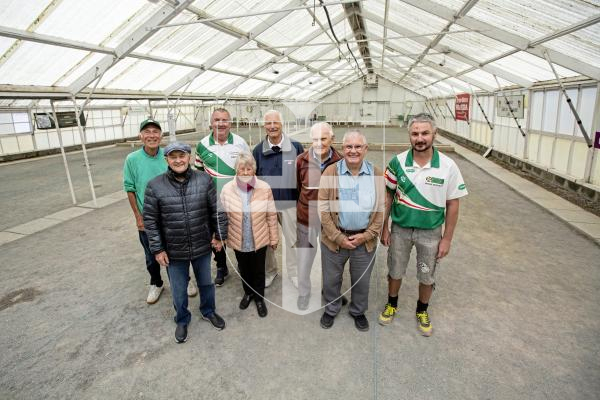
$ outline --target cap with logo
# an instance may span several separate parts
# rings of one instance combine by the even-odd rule
[[[140,127],[140,131],[142,131],[146,126],[151,124],[157,126],[162,132],[161,124],[160,126],[159,122],[151,118],[149,118],[141,122]]]
[[[191,148],[188,144],[180,142],[172,142],[167,145],[164,149],[164,154],[167,155],[172,152],[175,151],[180,151],[185,152],[191,154]]]

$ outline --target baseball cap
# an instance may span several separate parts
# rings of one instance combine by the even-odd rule
[[[188,144],[180,142],[173,142],[169,144],[164,148],[164,152],[165,156],[174,151],[180,151],[185,152],[191,154],[191,148]]]
[[[149,118],[141,122],[140,127],[140,131],[142,131],[147,125],[151,124],[156,125],[162,132],[161,124],[160,126],[159,122],[151,118]]]

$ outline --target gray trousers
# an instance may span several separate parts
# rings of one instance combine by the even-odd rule
[[[310,277],[319,243],[318,237],[320,225],[316,228],[306,226],[298,222],[297,227],[297,241],[296,246],[298,269],[298,292],[299,296],[307,296],[311,294],[311,281]],[[322,266],[318,265],[319,269]]]
[[[296,207],[279,210],[278,213],[278,222],[281,228],[283,238],[280,242],[280,246],[283,254],[283,246],[286,246],[285,257],[283,261],[287,268],[287,273],[289,278],[297,276],[297,267],[295,245],[297,240],[296,223]],[[267,248],[266,261],[265,265],[266,277],[272,277],[278,273],[277,262],[274,250],[269,245]]]
[[[368,307],[368,299],[371,273],[375,262],[375,252],[368,253],[364,244],[353,250],[341,249],[337,252],[333,252],[321,242],[321,250],[323,274],[323,292],[326,303],[325,312],[332,316],[336,316],[339,312],[342,306],[341,297],[341,290],[344,268],[347,261],[350,260],[351,294],[351,299],[349,307],[349,313],[354,316],[357,316],[365,313]]]

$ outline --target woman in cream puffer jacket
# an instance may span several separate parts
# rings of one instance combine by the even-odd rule
[[[267,314],[267,309],[264,302],[265,264],[266,250],[268,245],[275,251],[278,243],[278,232],[277,213],[271,189],[269,185],[255,176],[256,164],[253,156],[249,153],[244,152],[239,155],[235,166],[236,176],[221,189],[220,199],[224,210],[227,214],[229,223],[228,228],[227,244],[235,253],[245,293],[239,305],[241,309],[246,309],[253,298],[255,302],[259,316],[264,318]]]

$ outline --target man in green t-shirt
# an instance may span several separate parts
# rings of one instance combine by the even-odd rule
[[[136,221],[140,241],[145,253],[146,265],[150,278],[150,289],[146,300],[149,305],[157,302],[163,290],[163,283],[160,272],[160,266],[151,252],[147,236],[144,227],[142,214],[144,201],[144,194],[148,181],[167,171],[167,163],[160,145],[162,136],[162,130],[158,121],[150,118],[145,120],[141,123],[139,136],[143,146],[142,148],[131,153],[127,157],[124,164],[123,177],[124,190],[127,194],[128,199]]]
[[[381,239],[381,243],[390,247],[388,253],[388,301],[378,320],[381,325],[387,325],[392,322],[397,309],[398,295],[402,280],[405,275],[412,247],[417,248],[417,278],[419,282],[419,299],[417,303],[416,316],[419,330],[422,335],[429,337],[432,333],[432,327],[427,309],[435,283],[434,276],[439,260],[448,254],[454,231],[458,220],[459,198],[468,194],[459,169],[453,160],[438,151],[433,145],[436,134],[436,124],[429,114],[418,114],[410,120],[408,127],[411,145],[410,149],[392,158],[386,169],[385,178],[387,188],[386,211]],[[390,212],[392,221],[391,233],[388,225]]]

